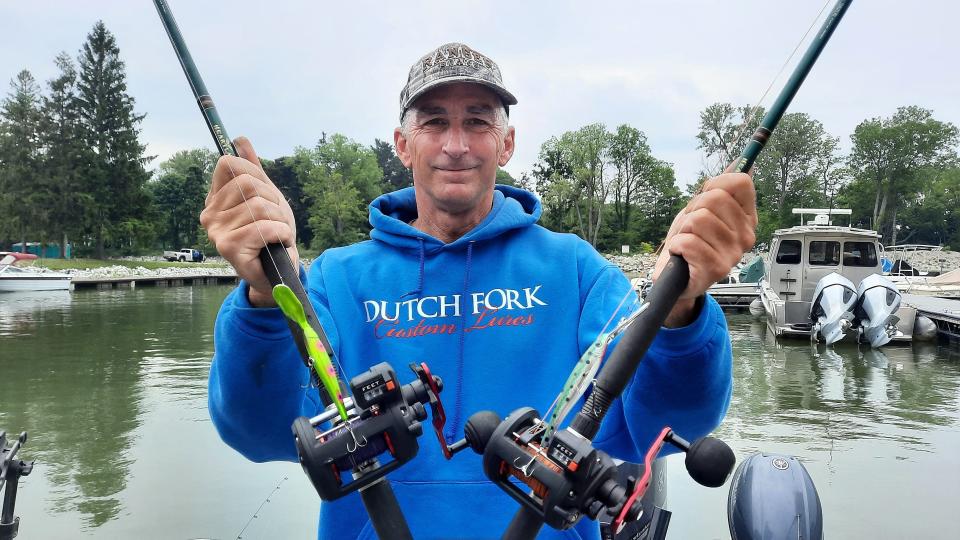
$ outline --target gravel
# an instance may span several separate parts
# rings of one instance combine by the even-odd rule
[[[208,266],[185,266],[171,267],[152,270],[140,266],[133,268],[117,265],[90,269],[68,270],[63,271],[79,278],[101,278],[138,276],[145,277],[169,277],[202,275],[217,276],[235,276],[235,270],[221,258],[213,257],[204,261],[210,263],[222,263],[223,266],[212,267]],[[926,271],[935,271],[943,273],[960,268],[960,252],[944,251],[919,251],[904,254],[904,258],[915,268]],[[657,257],[655,253],[634,255],[606,254],[604,257],[621,268],[628,277],[643,277],[652,269]],[[134,261],[162,261],[162,257],[128,257],[123,260]],[[753,258],[754,254],[746,254],[743,261],[748,261]],[[304,260],[305,266],[309,267],[311,260]],[[888,253],[887,258],[894,258]]]

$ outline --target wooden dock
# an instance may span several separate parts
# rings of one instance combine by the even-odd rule
[[[932,320],[936,325],[940,336],[953,341],[960,341],[960,299],[949,299],[934,297],[909,294],[901,294],[904,303],[917,309],[917,314],[925,316]]]
[[[98,289],[131,288],[146,286],[161,287],[168,287],[190,285],[203,285],[236,284],[239,279],[234,275],[180,275],[176,276],[135,276],[100,278],[75,278],[71,280],[73,290],[82,289]]]

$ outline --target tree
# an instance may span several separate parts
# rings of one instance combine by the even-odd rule
[[[948,249],[960,250],[960,167],[955,166],[943,169],[928,169],[922,172],[925,178],[921,191],[913,204],[904,209],[902,220],[908,230],[901,242],[913,241],[919,243],[946,245]]]
[[[615,170],[615,174],[612,188],[615,220],[615,228],[624,236],[631,223],[631,213],[637,194],[647,179],[646,175],[653,166],[655,161],[650,153],[645,134],[639,130],[625,124],[618,127],[616,132],[610,140],[609,156]],[[625,243],[631,243],[624,238]]]
[[[60,70],[59,75],[48,82],[49,95],[44,98],[41,113],[41,143],[44,149],[43,206],[49,210],[50,218],[45,231],[45,237],[52,236],[60,239],[60,257],[64,259],[69,239],[80,234],[84,227],[88,211],[95,201],[84,189],[83,173],[88,169],[92,159],[92,153],[84,142],[77,92],[77,72],[74,62],[68,54],[63,51],[54,62]]]
[[[699,143],[698,147],[705,152],[705,164],[701,177],[715,176],[724,170],[743,150],[762,119],[765,111],[761,108],[753,108],[749,106],[736,107],[728,103],[714,103],[700,113],[700,127],[697,137]]]
[[[383,171],[379,168],[374,151],[340,134],[334,134],[328,138],[324,137],[314,149],[298,148],[295,154],[295,168],[298,175],[305,179],[304,191],[311,200],[309,225],[314,234],[314,241],[320,249],[353,243],[362,239],[369,231],[365,216],[365,207],[379,194]]]
[[[552,137],[541,145],[538,162],[534,165],[533,176],[535,180],[536,191],[540,195],[543,208],[542,221],[545,227],[558,231],[567,231],[566,223],[574,202],[572,180],[573,172],[572,167],[557,137]]]
[[[574,194],[577,202],[573,206],[576,215],[578,228],[581,236],[593,246],[597,245],[598,236],[602,223],[603,209],[611,187],[609,179],[606,175],[606,168],[608,164],[608,153],[611,136],[603,124],[597,123],[585,126],[576,131],[564,133],[560,140],[561,149],[568,156],[567,160],[572,169]]]
[[[304,164],[298,165],[299,154],[294,156],[284,156],[272,161],[261,160],[264,170],[268,176],[285,197],[293,212],[296,225],[296,236],[298,241],[308,247],[312,245],[313,232],[309,225],[309,210],[310,202],[304,190],[305,179],[297,172],[307,166]]]
[[[760,205],[767,207],[771,215],[781,221],[789,215],[790,205],[801,204],[807,194],[816,192],[817,179],[815,173],[818,158],[828,136],[819,121],[812,119],[805,113],[797,113],[785,114],[757,162],[756,180]]]
[[[371,148],[376,156],[377,164],[383,172],[382,184],[381,188],[383,192],[387,192],[411,186],[413,185],[413,176],[411,171],[404,166],[395,152],[392,144],[375,138],[375,143]]]
[[[18,236],[25,252],[27,235],[36,231],[47,216],[38,217],[37,185],[41,176],[40,165],[41,158],[40,139],[40,89],[29,70],[22,70],[10,83],[11,91],[0,105],[0,212],[4,217],[0,222],[0,232]]]
[[[191,150],[181,150],[159,165],[157,172],[157,178],[149,183],[154,209],[159,222],[158,226],[164,246],[174,249],[198,245],[199,223],[199,215],[203,208],[213,169],[217,160],[217,155],[208,149],[199,148]]]
[[[916,194],[922,190],[921,172],[930,168],[944,168],[956,161],[957,128],[952,124],[935,120],[932,116],[932,111],[915,106],[900,107],[893,116],[885,119],[875,118],[867,120],[858,125],[851,137],[854,147],[850,157],[850,168],[859,181],[850,185],[853,189],[870,190],[873,200],[872,225],[893,245],[897,240],[897,213],[902,204],[917,199]]]
[[[126,92],[125,71],[114,36],[107,30],[102,21],[97,21],[80,51],[78,89],[80,114],[84,131],[84,140],[93,153],[91,166],[85,175],[88,182],[86,191],[92,195],[94,201],[89,229],[95,240],[96,257],[105,257],[105,242],[109,239],[118,247],[127,248],[149,236],[149,228],[142,218],[145,213],[147,202],[144,186],[149,177],[143,166],[151,159],[144,154],[145,148],[138,140],[139,126],[145,115],[134,113],[134,99]]]
[[[517,180],[513,178],[511,174],[507,171],[503,169],[498,167],[495,180],[496,184],[506,185],[513,186],[517,186]]]

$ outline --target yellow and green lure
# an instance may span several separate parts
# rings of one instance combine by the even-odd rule
[[[336,406],[340,416],[344,422],[348,421],[348,417],[341,392],[338,376],[329,356],[316,332],[308,323],[303,306],[292,290],[284,284],[279,284],[273,287],[272,295],[285,316],[297,324],[303,333],[307,349],[315,371],[319,379]]]

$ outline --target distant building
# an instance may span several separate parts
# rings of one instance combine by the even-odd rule
[[[47,243],[42,250],[40,242],[26,242],[26,253],[34,254],[42,258],[60,258],[60,245],[57,243]],[[22,242],[11,244],[11,251],[18,252],[25,252],[22,248],[23,244]],[[72,257],[72,245],[68,243],[66,246],[64,258],[69,259]]]

